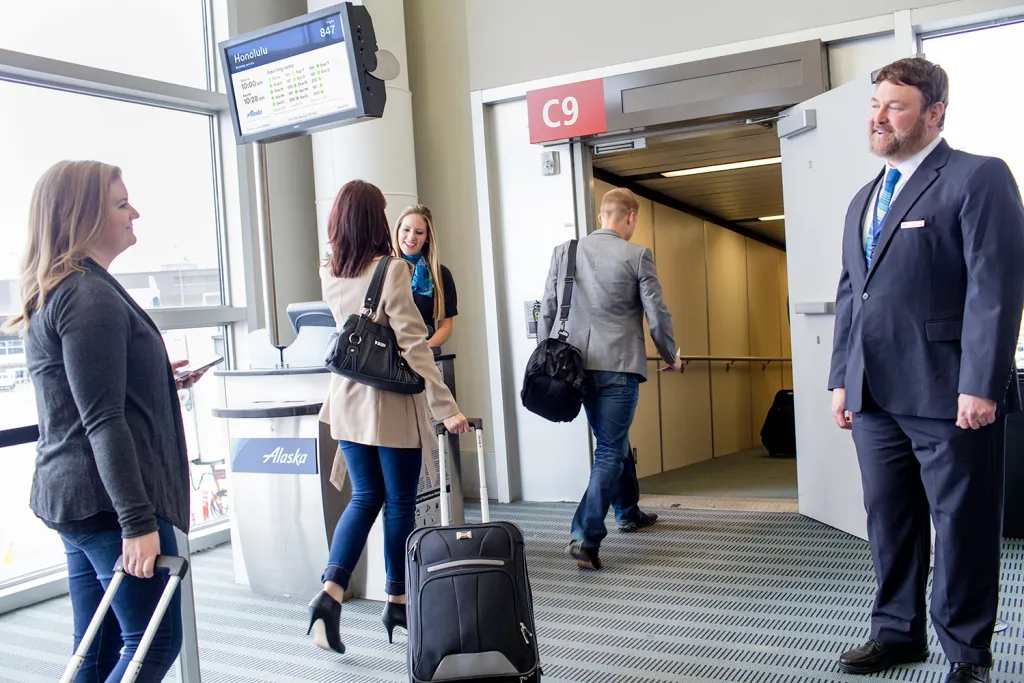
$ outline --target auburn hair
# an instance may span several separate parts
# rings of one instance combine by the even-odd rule
[[[328,236],[330,248],[326,264],[334,278],[359,278],[374,258],[394,254],[385,210],[386,202],[382,192],[374,185],[361,180],[354,180],[345,184],[338,193],[328,220]]]

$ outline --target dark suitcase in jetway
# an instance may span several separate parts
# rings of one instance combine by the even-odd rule
[[[772,406],[769,410],[760,433],[762,442],[771,457],[796,457],[794,398],[792,390],[780,390],[775,395]]]

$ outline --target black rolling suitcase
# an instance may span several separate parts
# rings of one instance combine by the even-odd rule
[[[175,591],[188,572],[189,563],[186,558],[174,556],[156,556],[155,570],[166,570],[169,574],[169,579],[134,656],[120,683],[131,683],[136,680],[148,650],[170,603]],[[71,683],[75,678],[94,639],[101,627],[107,612],[125,576],[122,562],[123,558],[119,557],[115,564],[113,576],[89,625],[77,649],[59,683]]]
[[[766,417],[760,434],[762,442],[771,457],[782,456],[796,456],[794,397],[792,390],[780,390],[776,394]]]
[[[523,534],[514,524],[489,521],[481,420],[469,420],[476,432],[481,489],[481,524],[449,526],[447,490],[441,493],[442,526],[418,529],[408,537],[406,562],[409,681],[413,683],[453,682],[496,683],[538,683],[541,679],[539,652],[535,635],[532,595],[527,572]],[[445,482],[446,458],[444,425],[438,425],[440,482]]]

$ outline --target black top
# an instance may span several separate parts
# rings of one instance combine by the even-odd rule
[[[441,264],[441,276],[443,287],[446,319],[457,316],[457,292],[453,277],[449,269]],[[429,329],[428,336],[432,336],[436,330],[436,325],[434,319],[434,296],[424,296],[414,292],[413,297],[418,310]],[[437,287],[435,282],[434,294],[437,294]]]
[[[85,261],[86,272],[69,275],[47,297],[42,308],[31,315],[26,341],[27,365],[35,387],[40,433],[30,501],[32,510],[50,527],[70,534],[119,528],[125,539],[157,531],[157,515],[187,533],[190,520],[189,477],[184,430],[176,386],[164,343],[156,324],[111,275],[93,261]]]

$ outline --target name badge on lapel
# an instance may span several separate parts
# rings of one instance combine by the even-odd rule
[[[914,221],[906,221],[901,223],[900,226],[901,229],[913,229],[925,227],[926,223],[925,220],[916,220]]]

